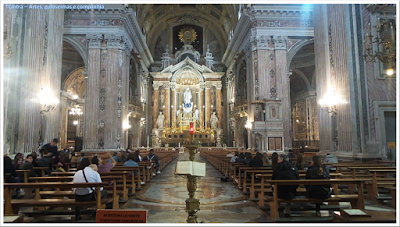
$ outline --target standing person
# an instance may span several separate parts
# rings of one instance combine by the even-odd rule
[[[278,162],[273,170],[272,180],[293,180],[300,179],[298,171],[296,167],[294,167],[291,163],[290,164],[286,155],[282,153],[283,154],[279,154],[278,158]],[[286,186],[278,186],[278,190],[277,188],[278,194],[278,198],[289,200],[291,200],[295,198],[298,185],[290,185]],[[285,207],[284,213],[285,215],[290,217],[290,209],[291,203],[287,203]]]
[[[78,167],[78,171],[75,174],[73,178],[73,183],[97,183],[95,182],[101,183],[102,181],[100,176],[98,172],[94,171],[90,166],[89,168],[90,162],[88,158],[83,158]],[[95,201],[96,199],[94,195],[95,191],[91,188],[76,188],[74,189],[75,199],[77,201]],[[81,220],[80,212],[81,208],[82,207],[76,207],[75,212],[75,220],[77,221]],[[107,198],[107,191],[102,187],[100,188],[101,192],[101,198],[103,199]]]
[[[46,171],[46,175],[49,175],[51,172],[53,167],[52,162],[52,157],[51,159],[52,154],[47,149],[43,149],[42,151],[43,156],[39,159],[38,160],[38,167],[47,167],[48,169]]]
[[[60,166],[62,166],[62,162],[61,164],[59,155],[58,151],[58,149],[57,145],[59,141],[57,140],[59,139],[55,138],[49,143],[44,145],[40,151],[40,153],[43,153],[43,150],[46,149],[51,153],[51,157],[54,157],[55,159],[55,163],[59,165]]]
[[[311,160],[311,165],[307,170],[306,177],[304,178],[309,179],[330,179],[330,174],[328,168],[323,166],[322,163],[321,158],[318,156],[313,156]],[[320,199],[325,199],[330,197],[331,195],[331,189],[330,185],[305,185],[306,191],[306,196],[311,198]],[[317,208],[316,212],[317,216],[321,216],[319,209],[321,204],[317,202]]]
[[[143,161],[150,161],[155,164],[155,168],[157,172],[157,174],[162,173],[159,170],[160,163],[159,162],[158,156],[154,154],[154,149],[150,149],[150,153],[145,157],[144,156]],[[154,172],[153,175],[156,175]]]
[[[35,171],[33,169],[34,165],[33,167],[33,157],[30,153],[30,155],[27,155],[26,160],[26,162],[20,165],[19,168],[19,169],[24,170],[32,170],[28,173],[28,181],[32,181],[33,180],[29,180],[30,177],[36,177],[37,175]],[[21,176],[20,177],[21,179]]]

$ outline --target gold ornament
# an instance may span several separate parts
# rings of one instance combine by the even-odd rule
[[[189,44],[195,41],[197,36],[197,35],[194,29],[190,27],[184,27],[184,28],[180,30],[179,34],[178,34],[180,41],[186,44]]]

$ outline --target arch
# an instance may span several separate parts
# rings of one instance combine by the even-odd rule
[[[65,36],[63,36],[63,41],[68,43],[73,47],[74,47],[77,52],[79,53],[82,58],[84,62],[85,67],[89,66],[88,65],[88,57],[86,47],[84,47],[82,43],[81,43],[73,37]]]
[[[312,39],[308,40],[302,40],[294,44],[289,50],[287,54],[287,69],[290,69],[290,66],[292,61],[294,57],[298,52],[301,48],[309,44],[313,44],[314,42],[314,40]]]
[[[303,73],[303,72],[297,69],[292,69],[292,71],[298,74],[304,81],[306,85],[307,89],[307,91],[310,91],[311,85],[310,87],[310,83],[307,78]]]
[[[197,70],[190,66],[186,66],[176,71],[173,75],[171,79],[171,82],[176,82],[177,78],[179,78],[179,76],[187,71],[189,71],[195,75],[196,75],[198,80],[199,80],[199,84],[200,82],[204,82],[204,79],[201,73]]]
[[[84,98],[86,81],[85,80],[85,76],[81,73],[86,69],[83,65],[83,67],[80,67],[74,70],[69,74],[64,82],[64,83],[63,87],[64,91],[68,91],[70,89],[77,83],[79,82],[77,90],[75,87],[74,89],[77,94],[79,97],[80,98]]]

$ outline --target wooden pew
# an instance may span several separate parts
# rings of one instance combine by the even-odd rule
[[[390,173],[395,173],[398,171],[395,169],[382,169],[378,168],[380,169],[370,169],[369,171],[372,175],[372,181],[368,181],[364,184],[366,184],[367,192],[367,197],[368,199],[373,201],[377,201],[380,199],[385,199],[379,197],[378,189],[381,188],[387,188],[390,192],[390,188],[396,187],[396,178],[388,178],[383,176],[379,177],[378,176],[379,173],[383,173],[386,175]],[[395,206],[395,199],[396,197],[393,198],[393,194],[391,194],[392,198],[392,203],[393,201]]]
[[[83,207],[90,207],[95,206],[99,209],[104,209],[107,203],[113,202],[113,198],[101,199],[101,194],[100,187],[108,185],[108,182],[98,183],[79,183],[65,182],[61,183],[55,182],[49,182],[47,183],[22,183],[18,184],[12,183],[4,183],[4,207],[6,215],[18,214],[19,207],[43,207],[47,206],[54,207],[74,207],[78,206]],[[51,188],[69,189],[72,190],[72,188],[85,188],[88,187],[96,187],[97,200],[95,201],[76,202],[75,199],[36,199],[38,198],[30,199],[12,199],[12,193],[13,189],[20,188],[24,188],[35,189],[35,194],[40,194],[40,189]]]
[[[113,190],[107,190],[107,195],[111,195],[113,197],[113,201],[117,201],[113,203],[113,209],[118,209],[119,207],[119,195],[122,195],[123,191],[117,191],[117,185],[116,183],[118,179],[122,179],[123,177],[124,176],[116,175],[112,175],[110,176],[101,176],[102,181],[105,182],[109,182],[113,181],[112,187],[111,189]],[[39,191],[39,193],[36,192],[35,197],[36,201],[43,198],[54,197],[70,197],[74,198],[75,194],[72,190],[62,191],[58,187],[53,191]],[[31,177],[32,180],[35,180],[35,183],[44,182],[53,182],[55,181],[59,183],[65,182],[69,182],[72,183],[73,177],[74,176],[65,176],[61,177]],[[104,189],[108,186],[103,186]]]
[[[268,201],[270,204],[270,218],[273,219],[279,218],[278,208],[280,203],[320,203],[327,202],[330,204],[341,202],[350,202],[353,209],[356,208],[363,210],[365,209],[364,203],[363,186],[363,180],[359,179],[319,179],[315,180],[303,179],[298,180],[267,180],[267,182],[274,186],[273,196],[265,196],[260,194],[259,197],[260,199]],[[306,197],[302,198],[295,198],[291,200],[278,199],[278,186],[287,185],[332,185],[334,184],[355,184],[359,187],[358,194],[336,195],[332,195],[331,198],[320,200],[322,199],[315,199]]]

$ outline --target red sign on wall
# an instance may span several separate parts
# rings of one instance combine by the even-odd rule
[[[147,221],[147,211],[135,210],[122,210],[102,209],[98,209],[96,215],[96,223],[146,223]]]

